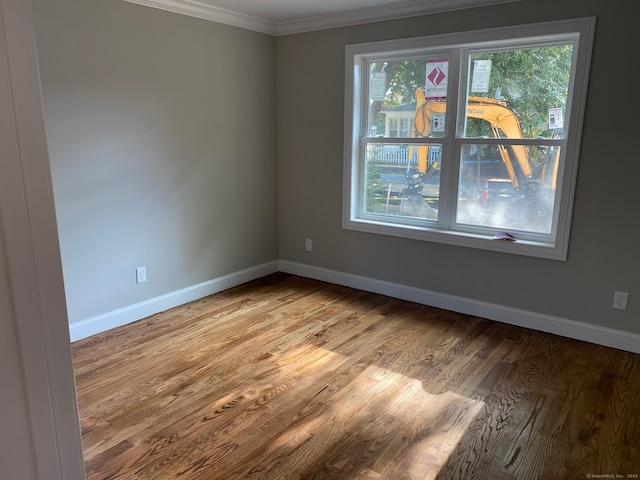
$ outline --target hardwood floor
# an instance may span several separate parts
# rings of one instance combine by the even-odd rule
[[[640,403],[640,356],[295,276],[278,273],[72,344],[88,480],[125,479],[360,479],[419,480],[428,479],[569,479],[604,478],[638,478],[640,437],[638,410]]]

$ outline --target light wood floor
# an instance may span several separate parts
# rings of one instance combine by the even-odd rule
[[[276,274],[72,344],[88,479],[203,479],[386,479],[390,480],[459,479],[547,479],[637,478],[640,473],[640,356],[286,274]]]

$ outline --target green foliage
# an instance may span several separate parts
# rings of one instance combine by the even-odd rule
[[[515,50],[478,54],[472,56],[471,63],[476,60],[491,60],[492,67],[488,93],[480,95],[505,101],[518,113],[525,138],[549,136],[548,125],[548,113],[550,108],[560,108],[565,109],[568,90],[572,49],[571,45]],[[469,95],[477,95],[473,92],[469,91]]]
[[[378,210],[376,208],[380,203],[380,193],[383,189],[380,173],[380,166],[373,164],[368,164],[366,171],[366,186],[365,199],[366,203],[365,210],[370,212]]]
[[[384,128],[384,115],[379,112],[384,108],[391,108],[403,105],[415,104],[415,93],[416,89],[425,85],[426,69],[426,59],[420,60],[408,60],[392,62],[375,62],[370,65],[370,73],[379,73],[383,72],[387,74],[386,95],[384,101],[375,101],[371,102],[369,112],[370,126],[376,126],[377,132],[382,132]]]
[[[568,89],[572,50],[572,45],[555,46],[510,50],[473,54],[471,58],[471,70],[475,60],[491,60],[491,72],[488,93],[479,93],[468,91],[469,95],[482,96],[506,101],[519,115],[524,135],[529,138],[540,136],[550,137],[552,133],[548,128],[548,113],[550,108],[565,108]],[[384,100],[371,102],[369,113],[370,125],[375,125],[381,133],[384,120],[381,110],[415,103],[415,90],[420,87],[424,88],[426,79],[426,58],[399,61],[379,62],[370,63],[370,73],[383,72],[387,74],[386,95]],[[476,129],[485,128],[479,125],[470,127]],[[478,130],[478,137],[483,134]]]
[[[424,88],[426,77],[426,59],[419,60],[407,60],[397,63],[391,79],[389,87],[391,94],[388,99],[385,99],[385,107],[390,107],[410,104],[415,103],[415,90],[420,87]]]

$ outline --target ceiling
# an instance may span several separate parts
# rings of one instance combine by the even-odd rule
[[[370,22],[487,5],[512,2],[521,0],[125,0],[127,1],[165,10],[274,35],[282,35]]]

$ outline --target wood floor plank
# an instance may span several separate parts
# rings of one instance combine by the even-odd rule
[[[300,277],[278,273],[72,344],[88,480],[123,479],[255,480],[328,479],[353,480],[502,479],[585,479],[587,474],[639,474],[640,356]]]

